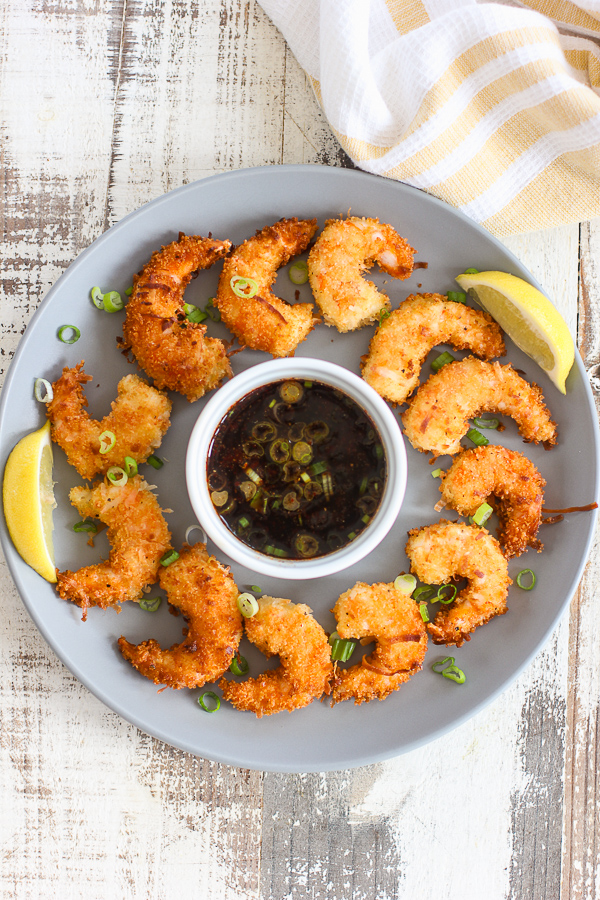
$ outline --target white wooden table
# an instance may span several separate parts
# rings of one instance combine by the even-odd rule
[[[236,769],[192,757],[150,738],[109,711],[66,670],[33,627],[4,563],[0,563],[0,897],[5,898],[151,898],[155,900],[282,900],[286,898],[456,900],[591,898],[600,896],[598,764],[599,751],[600,619],[595,608],[600,557],[596,546],[572,608],[545,649],[506,693],[452,735],[451,751],[445,739],[384,764],[324,775],[276,775]],[[0,64],[2,217],[0,373],[3,377],[28,320],[58,275],[102,232],[132,210],[172,188],[218,172],[257,165],[289,163],[349,164],[319,111],[307,80],[280,36],[254,0],[40,0],[5,0],[0,11]],[[530,235],[506,241],[559,305],[575,333],[596,390],[600,392],[600,230],[597,221]]]

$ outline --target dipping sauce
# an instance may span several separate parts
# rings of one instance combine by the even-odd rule
[[[207,478],[213,504],[226,527],[247,545],[267,556],[296,559],[318,557],[336,551],[352,541],[366,528],[378,509],[386,480],[386,460],[380,436],[373,422],[360,405],[343,392],[321,382],[286,380],[265,385],[246,395],[222,419],[212,439],[207,460]]]

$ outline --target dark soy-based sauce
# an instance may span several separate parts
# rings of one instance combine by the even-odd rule
[[[323,556],[349,544],[368,526],[379,506],[386,478],[386,460],[380,436],[372,420],[354,400],[342,392],[324,383],[287,380],[273,383],[252,391],[227,412],[213,436],[207,462],[207,478],[213,504],[228,529],[249,546],[269,556],[296,559]]]

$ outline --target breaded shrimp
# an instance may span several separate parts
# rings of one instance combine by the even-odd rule
[[[124,340],[120,346],[131,349],[138,363],[154,380],[156,387],[177,391],[193,401],[219,385],[223,379],[231,375],[231,369],[225,346],[221,340],[206,337],[206,326],[188,320],[183,308],[185,289],[196,270],[207,268],[228,253],[231,242],[181,234],[179,239],[153,254],[149,262],[133,280],[133,292],[126,306],[126,318],[123,326]]]
[[[87,616],[87,609],[95,605],[104,609],[110,606],[117,607],[121,603],[139,598],[143,589],[157,580],[161,557],[170,549],[171,536],[156,497],[141,476],[134,476],[122,487],[100,482],[91,488],[75,486],[70,493],[70,499],[82,517],[96,518],[108,526],[107,534],[111,549],[108,561],[82,568],[75,572],[69,571],[59,572],[57,590],[62,598],[70,600],[83,609],[83,621]]]
[[[307,706],[314,699],[330,692],[330,683],[333,673],[331,650],[325,631],[312,615],[310,608],[303,604],[295,604],[288,600],[264,596],[259,601],[259,610],[253,617],[245,619],[246,635],[268,657],[279,654],[281,665],[276,669],[267,671],[257,677],[238,683],[222,679],[219,683],[225,699],[231,701],[235,708],[253,712],[259,717],[285,710],[290,711]]]
[[[447,364],[434,374],[419,388],[402,417],[405,433],[413,447],[423,452],[432,451],[435,456],[458,453],[461,449],[460,441],[469,429],[469,419],[485,411],[491,411],[513,417],[526,442],[543,442],[548,448],[556,443],[556,424],[552,422],[539,387],[526,381],[509,365],[486,362],[470,357],[463,360]]]
[[[410,531],[406,551],[411,563],[411,571],[421,580],[430,584],[446,584],[452,579],[467,578],[468,584],[456,597],[452,604],[441,609],[427,629],[435,644],[460,645],[469,640],[472,632],[495,616],[507,613],[506,599],[511,581],[508,575],[507,562],[496,539],[483,528],[458,522],[450,522],[442,519],[439,523]]]
[[[207,553],[205,544],[198,543],[192,547],[185,545],[178,560],[161,570],[159,576],[160,586],[166,592],[169,603],[182,611],[187,623],[187,632],[183,641],[164,651],[153,638],[135,646],[122,637],[118,641],[122,654],[143,675],[155,683],[175,688],[196,688],[215,680],[227,671],[237,650],[243,632],[241,615],[237,606],[238,589],[228,569]]]
[[[362,376],[381,396],[395,403],[403,403],[417,386],[421,367],[427,355],[434,346],[448,343],[458,350],[468,349],[478,357],[488,359],[505,355],[505,348],[501,330],[489,314],[460,303],[454,302],[439,294],[418,294],[410,296],[382,322],[370,342],[369,351],[362,364]]]
[[[441,475],[442,481],[440,488],[445,506],[454,509],[464,516],[473,515],[484,501],[490,500],[500,518],[499,541],[507,558],[520,555],[530,546],[540,551],[543,545],[536,538],[541,519],[545,482],[535,465],[521,453],[500,446],[490,445],[466,450],[456,457],[450,469]]]
[[[52,438],[65,452],[69,461],[83,478],[91,479],[98,473],[104,474],[112,466],[122,466],[126,456],[131,456],[137,463],[145,462],[155,448],[160,446],[163,437],[169,426],[172,403],[166,394],[153,388],[135,374],[126,375],[118,384],[118,396],[112,404],[112,411],[100,421],[93,420],[86,411],[87,402],[82,386],[93,379],[83,371],[84,361],[74,368],[65,367],[61,376],[53,385],[53,398],[47,405],[47,415],[50,420]],[[114,446],[105,453],[100,453],[100,435],[107,431],[116,437]]]
[[[224,323],[236,336],[242,346],[267,352],[276,357],[290,356],[314,327],[314,307],[312,303],[297,303],[293,305],[278,297],[271,290],[278,268],[288,262],[291,257],[305,251],[316,229],[317,221],[293,219],[283,219],[271,226],[267,226],[236,248],[225,262],[220,278],[216,301]],[[237,296],[232,287],[236,278],[250,282],[248,297]]]
[[[375,651],[360,663],[347,669],[338,669],[334,678],[333,703],[354,697],[356,705],[374,699],[382,700],[397,689],[421,668],[427,647],[427,633],[417,605],[411,597],[395,589],[393,584],[379,583],[371,585],[358,582],[354,587],[340,596],[333,610],[337,623],[337,632],[342,639],[370,638],[376,641]]]
[[[394,278],[407,279],[413,270],[413,259],[414,249],[389,225],[380,223],[376,218],[350,217],[338,220],[328,220],[309,255],[308,263],[309,281],[318,305],[322,311],[326,324],[333,325],[341,332],[354,330],[375,321],[382,310],[390,307],[389,298],[363,277],[364,272],[377,261],[380,267]]]

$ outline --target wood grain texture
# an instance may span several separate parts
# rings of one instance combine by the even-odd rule
[[[304,898],[335,900],[457,900],[588,899],[600,895],[597,795],[600,632],[593,616],[599,553],[596,545],[576,602],[544,650],[501,698],[445,738],[384,764],[324,775],[263,775],[198,759],[146,736],[104,707],[67,671],[30,623],[3,560],[0,564],[0,897],[5,898],[147,898],[151,900],[282,900]],[[143,203],[177,186],[226,169],[284,163],[350,164],[328,127],[305,76],[279,34],[254,0],[43,0],[29,5],[10,0],[0,8],[0,141],[1,165],[0,381],[30,317],[56,278],[103,230]],[[598,274],[600,231],[597,223],[582,228],[578,318],[579,230],[573,227],[514,238],[506,242],[552,296],[578,336],[595,389],[600,393],[600,292]]]

